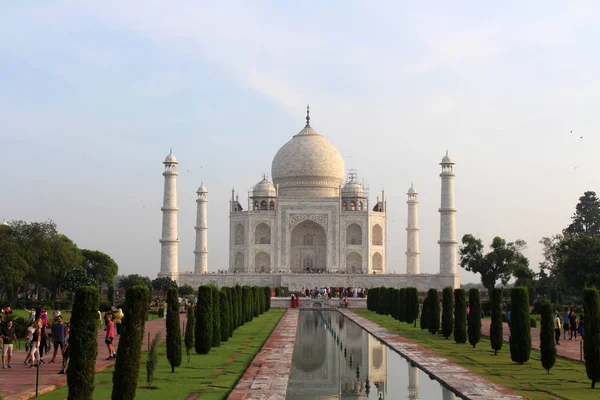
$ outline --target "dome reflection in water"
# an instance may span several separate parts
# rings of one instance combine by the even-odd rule
[[[287,393],[287,398],[292,400],[309,399],[438,399],[450,400],[455,398],[454,394],[385,345],[353,322],[336,311],[302,310],[300,314]]]

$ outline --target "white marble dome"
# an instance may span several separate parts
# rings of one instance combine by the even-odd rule
[[[355,179],[351,179],[346,183],[342,189],[342,197],[361,198],[365,198],[365,193],[363,188],[361,184]]]
[[[259,183],[254,186],[253,191],[253,197],[276,197],[277,193],[275,187],[265,176]]]
[[[285,196],[293,191],[301,197],[312,195],[337,196],[337,191],[344,180],[345,171],[342,157],[337,149],[308,124],[279,150],[272,161],[272,174],[273,182],[279,185],[279,194]]]

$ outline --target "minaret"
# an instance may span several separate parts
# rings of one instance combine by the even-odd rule
[[[409,391],[408,399],[415,400],[419,399],[419,369],[415,366],[410,365],[409,368],[409,380],[408,393]]]
[[[207,274],[207,259],[208,255],[207,246],[207,191],[204,185],[202,183],[196,193],[198,194],[197,203],[197,222],[195,228],[196,232],[195,257],[194,272],[197,274]],[[232,201],[233,199],[233,190],[232,192]]]
[[[440,246],[440,268],[439,273],[443,275],[457,275],[457,259],[458,243],[456,239],[456,213],[454,193],[454,181],[455,175],[453,169],[454,163],[447,150],[445,155],[442,160],[441,165],[442,171],[440,175],[441,179],[441,205],[439,210],[440,214],[440,239],[438,243]]]
[[[442,386],[442,399],[445,400],[455,400],[456,398],[455,394],[444,386]]]
[[[407,204],[408,204],[407,233],[407,249],[406,254],[407,270],[407,274],[412,275],[420,274],[420,259],[419,238],[418,215],[418,204],[417,193],[412,183],[407,193],[408,197]]]
[[[178,274],[178,247],[179,241],[178,237],[177,216],[178,209],[177,204],[176,178],[178,174],[176,170],[177,161],[171,150],[164,162],[165,168],[163,175],[165,177],[163,206],[161,210],[163,213],[162,236],[160,241],[161,245],[161,270],[158,276],[167,276],[176,281]]]

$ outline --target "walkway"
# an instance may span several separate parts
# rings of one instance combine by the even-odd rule
[[[561,330],[560,346],[556,346],[557,351],[557,355],[569,359],[580,361],[580,347],[582,342],[580,337],[578,336],[577,340],[568,340],[569,334],[567,334],[567,340],[563,339],[563,331]],[[532,348],[539,350],[540,348],[540,328],[531,328],[531,334]],[[489,336],[491,321],[490,319],[482,319],[482,335]],[[503,332],[504,340],[508,343],[510,331],[507,323],[503,323]]]
[[[2,395],[5,400],[23,400],[33,398],[35,394],[36,368],[29,368],[22,364],[26,354],[23,347],[19,350],[15,350],[13,354],[12,369],[0,369],[0,386]],[[39,392],[44,393],[55,389],[66,384],[66,375],[57,374],[61,368],[61,363],[62,359],[59,351],[57,354],[56,363],[47,363],[52,359],[52,354],[44,355],[45,363],[40,367],[39,380]],[[105,369],[113,364],[114,360],[107,361],[108,351],[104,342],[105,332],[102,330],[98,330],[98,355],[96,361],[96,370],[97,372]],[[147,349],[147,343],[148,332],[152,337],[160,330],[164,330],[165,320],[155,320],[146,323],[146,330],[144,338],[143,350]],[[118,353],[118,335],[114,342]],[[25,346],[22,342],[21,346]]]
[[[415,363],[418,367],[438,380],[460,395],[470,399],[503,400],[514,400],[523,398],[513,392],[487,380],[486,379],[463,368],[405,338],[398,335],[346,309],[340,309],[339,311],[400,354]]]

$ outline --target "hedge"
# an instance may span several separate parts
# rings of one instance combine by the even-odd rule
[[[442,312],[442,332],[443,336],[447,339],[452,335],[453,329],[453,291],[452,287],[448,286],[443,289],[442,296],[442,301],[443,305]]]
[[[204,285],[199,287],[198,298],[198,302],[196,312],[195,348],[196,353],[201,354],[207,354],[212,346],[213,326],[213,320],[212,313],[213,307],[212,303],[213,299],[211,286]]]
[[[592,388],[595,388],[595,383],[600,381],[600,297],[596,288],[586,288],[583,293],[585,317],[584,346],[584,352],[587,376],[592,382]]]
[[[425,297],[424,302],[423,300],[423,305],[421,313],[420,322],[420,328],[423,330],[428,329],[429,315],[429,297]]]
[[[174,372],[175,368],[181,365],[182,352],[181,343],[181,334],[179,308],[178,290],[172,286],[167,293],[167,306],[166,329],[166,341],[167,357],[171,366],[172,372]]]
[[[456,343],[466,343],[467,339],[467,329],[466,298],[464,289],[454,289],[454,339]]]
[[[480,294],[479,289],[471,288],[469,291],[469,305],[468,322],[468,326],[467,330],[469,343],[474,347],[480,342],[481,336],[481,311]]]
[[[512,361],[522,364],[528,361],[530,357],[531,347],[530,317],[529,312],[529,299],[526,287],[514,287],[511,291],[511,312],[510,335],[509,342]]]
[[[440,326],[440,307],[439,294],[437,289],[429,289],[428,294],[429,319],[428,322],[427,327],[430,333],[434,334],[438,333]]]
[[[419,311],[418,293],[416,287],[410,287],[406,288],[405,295],[406,322],[410,324],[414,323],[416,328],[416,321],[418,317]]]
[[[226,290],[219,290],[220,302],[220,317],[221,337],[221,341],[224,342],[228,341],[230,334],[230,307],[228,295]]]
[[[212,295],[212,308],[213,326],[212,347],[220,347],[221,339],[221,332],[220,301],[220,290],[217,286],[211,285]]]
[[[398,318],[399,322],[406,322],[407,316],[406,292],[406,288],[402,288],[397,291],[397,296],[398,296],[397,300],[398,308]]]
[[[541,362],[544,369],[548,371],[548,375],[555,364],[557,352],[556,350],[554,330],[554,324],[552,306],[548,300],[544,300],[541,304],[540,343]]]
[[[489,335],[491,348],[494,350],[494,355],[497,355],[497,352],[502,349],[503,343],[503,323],[502,319],[503,315],[501,307],[503,289],[495,288],[490,291],[491,323]]]
[[[188,363],[190,360],[191,351],[194,346],[195,320],[196,320],[195,315],[195,310],[193,306],[193,302],[188,309],[187,314],[187,321],[185,331],[185,345],[186,351],[188,358]]]
[[[265,311],[269,311],[271,307],[271,288],[268,286],[267,286],[263,288],[265,297]]]

